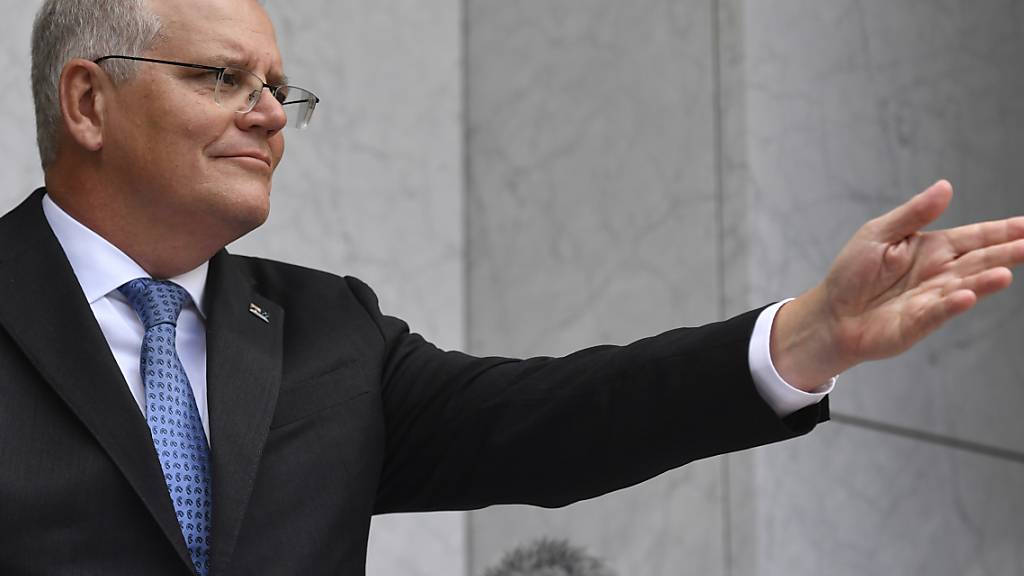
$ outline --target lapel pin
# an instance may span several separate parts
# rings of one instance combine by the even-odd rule
[[[270,317],[269,313],[265,311],[260,307],[254,303],[251,303],[248,311],[266,323],[270,323]]]

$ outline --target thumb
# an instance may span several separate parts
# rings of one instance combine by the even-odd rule
[[[951,184],[945,180],[940,180],[902,205],[877,218],[877,229],[880,236],[879,240],[886,242],[896,242],[919,231],[926,226],[938,219],[948,206],[952,198],[953,190]]]

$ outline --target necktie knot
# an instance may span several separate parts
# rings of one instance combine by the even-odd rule
[[[129,281],[117,289],[124,294],[139,316],[146,330],[161,324],[170,324],[176,326],[177,320],[184,304],[189,298],[187,291],[180,286],[169,281],[164,281],[147,278],[140,278]]]

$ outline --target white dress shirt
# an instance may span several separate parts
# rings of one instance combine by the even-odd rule
[[[806,407],[818,403],[833,390],[838,377],[833,377],[813,392],[806,392],[791,386],[779,375],[771,359],[770,346],[770,336],[775,315],[782,306],[793,299],[791,298],[772,305],[762,311],[755,323],[748,351],[748,360],[754,382],[760,394],[781,418]]]
[[[144,416],[146,411],[145,396],[141,373],[141,347],[145,329],[137,313],[118,288],[129,280],[152,277],[127,255],[100,236],[74,219],[54,203],[47,194],[42,201],[45,216],[67,257],[127,384]],[[192,299],[183,306],[176,330],[176,342],[178,354],[190,382],[208,442],[210,437],[207,392],[205,314],[202,307],[208,268],[208,262],[195,269],[170,280],[184,288]]]
[[[146,410],[144,389],[140,369],[141,345],[145,330],[137,314],[118,288],[132,279],[150,276],[136,262],[96,233],[75,220],[45,195],[43,199],[43,212],[66,255],[135,400],[144,415]],[[208,262],[195,269],[170,280],[182,286],[191,296],[191,302],[185,303],[177,324],[176,339],[178,353],[190,382],[208,441],[210,436],[207,398],[205,312],[202,307],[208,268]],[[780,418],[818,402],[833,389],[836,379],[832,379],[812,394],[790,386],[777,372],[770,357],[770,333],[776,313],[788,300],[767,307],[759,316],[755,324],[748,351],[748,361],[756,389]]]

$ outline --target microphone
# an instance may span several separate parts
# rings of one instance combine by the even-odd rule
[[[499,564],[485,571],[484,576],[617,576],[600,560],[587,554],[583,548],[573,546],[566,540],[542,538],[516,548],[505,554]]]

